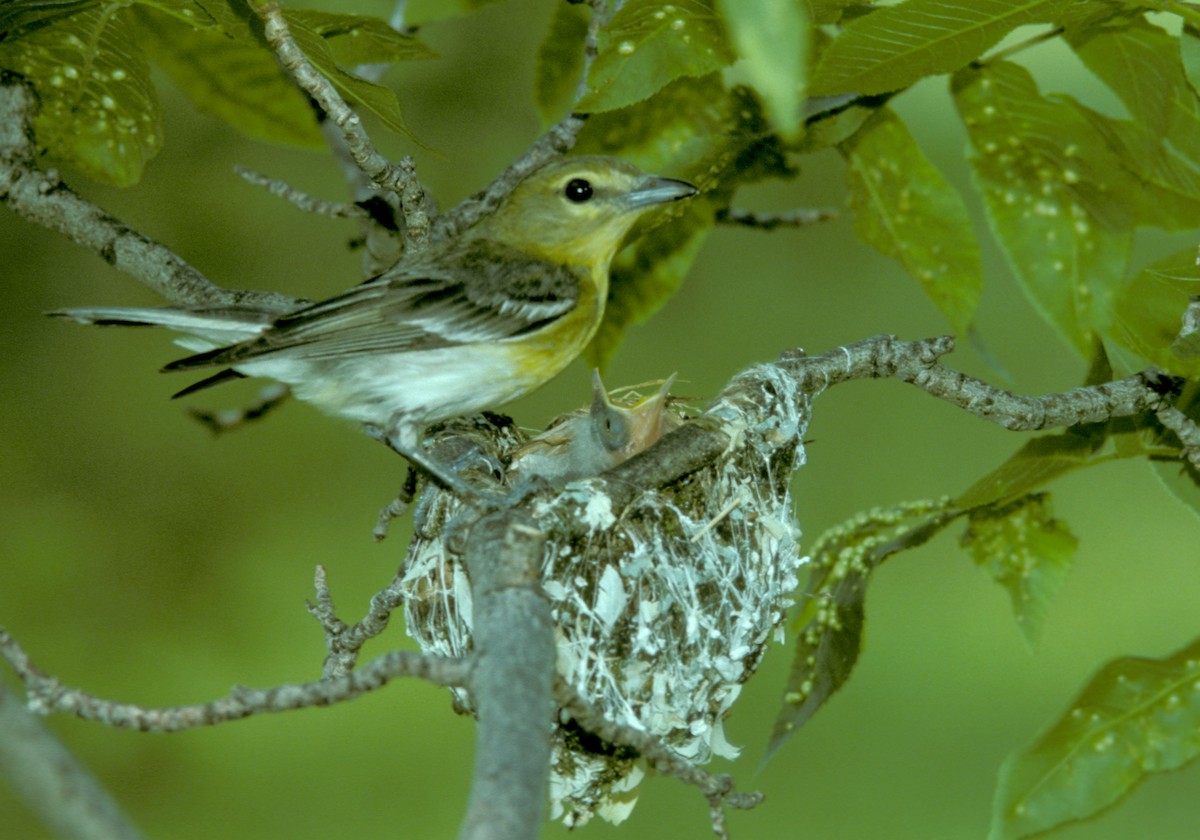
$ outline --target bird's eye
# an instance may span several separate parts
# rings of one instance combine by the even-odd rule
[[[564,193],[567,199],[576,203],[582,203],[588,201],[593,195],[593,188],[591,184],[588,180],[581,178],[574,178],[567,183],[565,187]]]

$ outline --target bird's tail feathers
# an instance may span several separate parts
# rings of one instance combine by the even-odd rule
[[[255,309],[229,307],[204,309],[93,307],[63,309],[46,313],[52,317],[67,318],[83,324],[107,326],[162,326],[190,335],[199,337],[216,345],[232,344],[257,336],[271,321],[273,316]]]

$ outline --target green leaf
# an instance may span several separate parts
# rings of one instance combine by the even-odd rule
[[[629,0],[613,16],[599,35],[599,51],[590,69],[587,82],[588,91],[575,107],[579,112],[592,113],[613,110],[641,102],[671,82],[682,77],[701,77],[728,64],[735,58],[727,44],[721,22],[712,7],[712,0],[678,0],[674,3],[663,3],[656,0]]]
[[[0,7],[0,42],[17,39],[60,18],[70,16],[87,8],[101,5],[101,0],[11,0]]]
[[[808,13],[808,17],[814,25],[822,25],[836,23],[841,21],[846,10],[856,8],[869,7],[872,0],[804,0]]]
[[[1112,326],[1104,335],[1146,361],[1179,375],[1192,376],[1200,374],[1200,361],[1193,356],[1178,354],[1176,343],[1182,328],[1182,320],[1191,296],[1200,293],[1200,267],[1196,263],[1196,252],[1193,247],[1161,259],[1144,268],[1121,289],[1115,301],[1115,318]]]
[[[1053,518],[1048,495],[1043,493],[1024,496],[1004,506],[983,508],[971,511],[968,526],[961,543],[969,549],[977,564],[982,567],[1009,593],[1017,622],[1030,644],[1035,644],[1040,637],[1049,603],[1058,592],[1070,569],[1078,541],[1062,522]]]
[[[1181,60],[1186,77],[1193,91],[1200,91],[1200,32],[1190,25],[1185,25],[1181,35],[1179,45]]]
[[[982,69],[967,69],[954,76],[954,95],[973,147],[972,172],[984,199],[989,221],[1015,275],[1038,310],[1082,355],[1090,352],[1093,331],[1107,327],[1112,320],[1112,303],[1130,257],[1132,221],[1126,199],[1131,179],[1093,127],[1072,106],[1041,97],[1027,70],[1009,62],[997,62]]]
[[[1138,17],[1121,27],[1090,28],[1079,33],[1068,33],[1067,41],[1086,66],[1118,95],[1135,119],[1157,134],[1167,136],[1178,130],[1188,149],[1200,148],[1200,139],[1195,134],[1198,114],[1196,98],[1186,81],[1181,61],[1179,39]]]
[[[754,96],[744,89],[726,90],[715,74],[698,79],[680,78],[649,99],[632,107],[589,117],[575,146],[579,153],[616,155],[629,160],[646,171],[688,178],[703,190],[700,196],[656,214],[659,220],[670,216],[674,219],[640,238],[614,260],[609,301],[604,321],[586,354],[589,363],[603,368],[628,327],[645,319],[676,291],[714,219],[717,207],[728,206],[736,186],[765,177],[790,177],[793,173],[775,136],[768,128]]]
[[[801,0],[718,0],[717,6],[729,31],[729,36],[743,65],[750,84],[761,95],[769,121],[786,140],[796,139],[802,131],[806,93],[806,75],[810,36],[806,4]]]
[[[1100,453],[1106,435],[1091,433],[1095,426],[1085,426],[1055,434],[1042,436],[1029,441],[1001,465],[980,479],[955,500],[956,507],[969,509],[1008,504],[1039,489],[1055,479],[1070,472],[1112,458]]]
[[[373,115],[389,129],[410,139],[416,140],[403,121],[399,104],[394,91],[351,74],[339,66],[335,58],[330,44],[291,10],[284,9],[284,13],[290,30],[296,42],[314,66],[331,81],[340,94],[356,109]]]
[[[946,502],[920,501],[885,509],[875,509],[861,514],[821,535],[812,547],[808,590],[801,602],[806,605],[797,622],[800,628],[782,705],[774,723],[764,762],[770,758],[848,679],[860,655],[864,632],[866,587],[871,573],[895,553],[922,545],[956,518]]]
[[[144,55],[131,34],[126,4],[115,2],[89,8],[27,33],[23,38],[0,43],[0,67],[10,68],[24,75],[34,85],[42,104],[34,125],[38,141],[52,155],[76,167],[92,179],[127,187],[139,181],[146,164],[158,151],[162,142],[161,112]]]
[[[1093,816],[1122,798],[1147,775],[1176,769],[1196,759],[1200,746],[1200,640],[1164,659],[1122,658],[1109,663],[1093,678],[1070,708],[1033,744],[1008,758],[1001,770],[989,840],[1014,840]]]
[[[1135,119],[1116,120],[1080,106],[1076,106],[1119,156],[1122,167],[1135,173],[1139,182],[1125,190],[1129,206],[1135,208],[1139,221],[1172,229],[1190,229],[1200,223],[1200,102],[1187,81],[1181,61],[1179,39],[1138,18],[1120,27],[1091,28],[1068,38],[1081,60],[1119,96]]]
[[[288,12],[288,19],[297,21],[325,39],[334,60],[341,65],[385,63],[434,58],[435,53],[414,36],[398,32],[381,19],[364,15],[339,14],[312,10],[295,9]]]
[[[1026,24],[1052,20],[1066,0],[909,0],[900,4],[884,8],[851,22],[823,54],[812,79],[810,93],[817,96],[844,93],[871,94],[900,90],[926,76],[956,71],[978,57],[1016,27]]]
[[[896,258],[912,273],[959,334],[968,333],[983,286],[982,261],[969,214],[959,194],[925,156],[902,121],[890,110],[882,110],[841,147],[847,163],[850,198],[860,238],[888,256]]]
[[[215,28],[195,28],[160,13],[142,8],[135,17],[138,39],[155,61],[200,110],[207,111],[248,136],[263,140],[312,148],[323,148],[324,141],[309,103],[284,72],[273,54],[261,44],[233,39]]]
[[[540,115],[546,124],[553,123],[562,117],[572,103],[583,67],[583,47],[590,15],[588,6],[581,4],[558,3],[549,29],[538,51],[535,73],[535,96]]]

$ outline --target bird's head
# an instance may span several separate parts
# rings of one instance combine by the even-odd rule
[[[645,174],[633,165],[617,158],[598,156],[582,156],[556,159],[532,173],[513,190],[494,214],[484,220],[482,234],[495,237],[524,251],[554,262],[588,266],[607,266],[626,234],[638,218],[652,208],[697,194],[697,188],[685,181]]]

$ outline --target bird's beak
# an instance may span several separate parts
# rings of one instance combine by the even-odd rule
[[[699,189],[694,185],[686,181],[656,176],[648,176],[639,182],[636,188],[625,194],[623,198],[627,207],[632,210],[642,209],[651,206],[670,202],[690,197],[699,193]]]
[[[656,393],[629,407],[631,439],[629,448],[631,452],[638,452],[652,445],[668,430],[664,428],[664,412],[667,402],[670,388],[676,378],[673,373],[662,385]]]

